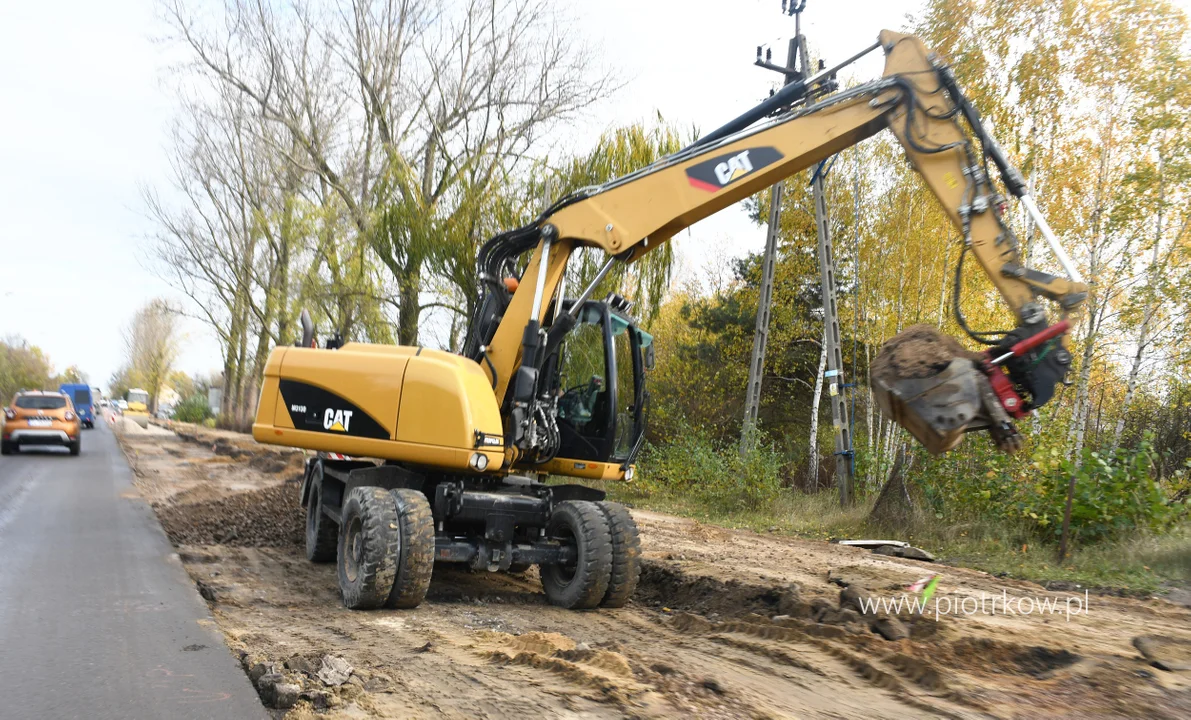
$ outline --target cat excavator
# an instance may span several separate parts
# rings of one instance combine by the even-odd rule
[[[934,454],[953,449],[967,432],[987,430],[996,446],[1011,452],[1021,444],[1013,422],[1048,401],[1070,367],[1065,335],[1088,290],[1039,210],[1021,175],[988,132],[944,61],[912,36],[884,30],[872,46],[834,67],[788,84],[754,108],[683,149],[633,173],[562,197],[527,226],[499,234],[483,245],[478,258],[479,287],[462,352],[348,342],[335,338],[320,349],[307,315],[300,346],[275,348],[268,361],[253,432],[257,441],[313,450],[299,494],[307,517],[307,555],[314,562],[337,562],[341,595],[348,608],[413,607],[422,602],[435,562],[463,563],[475,570],[522,572],[536,564],[549,602],[568,608],[620,607],[638,583],[640,548],[637,528],[628,512],[579,480],[631,480],[643,441],[648,402],[644,379],[653,362],[654,339],[633,319],[632,303],[616,294],[594,300],[594,291],[617,264],[634,263],[692,224],[883,130],[891,131],[962,237],[955,309],[960,326],[986,350],[978,353],[919,325],[889,341],[874,362],[873,391],[881,408]],[[1013,330],[996,334],[969,329],[958,306],[963,259],[971,254],[1016,319]],[[1026,266],[1005,216],[1009,196],[1017,198],[1049,244],[1064,277]],[[604,253],[607,260],[579,292],[568,297],[565,280],[568,261],[582,247]],[[865,54],[880,50],[886,59],[882,78],[840,90],[836,72]]]

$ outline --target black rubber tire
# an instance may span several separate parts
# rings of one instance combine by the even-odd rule
[[[390,491],[396,514],[400,537],[400,542],[395,560],[396,577],[385,607],[396,609],[408,609],[416,607],[424,600],[430,585],[434,562],[435,530],[431,508],[427,497],[420,491],[402,488]]]
[[[81,438],[77,439],[69,444],[69,454],[72,456],[76,456],[80,455],[81,449]]]
[[[343,604],[350,609],[375,609],[384,605],[393,589],[396,572],[395,561],[400,541],[395,505],[389,492],[383,488],[366,486],[352,489],[347,495],[343,507],[337,550],[337,573]]]
[[[0,441],[0,455],[8,455],[12,454],[15,450],[14,444],[10,442]]]
[[[306,525],[305,546],[307,559],[314,563],[328,563],[336,560],[338,549],[338,527],[329,517],[322,513],[321,506],[322,487],[321,482],[321,471],[315,471],[320,473],[320,482],[312,481],[306,509]]]
[[[602,500],[596,504],[603,512],[608,522],[612,545],[611,575],[608,587],[600,605],[607,608],[621,608],[626,604],[636,590],[641,572],[641,548],[638,528],[629,511],[621,504]]]
[[[547,527],[547,536],[573,542],[577,551],[577,560],[573,567],[555,564],[541,566],[541,581],[548,599],[554,605],[570,609],[590,609],[598,606],[606,593],[611,576],[612,556],[612,542],[607,520],[602,510],[594,503],[586,501],[564,501],[555,507]]]

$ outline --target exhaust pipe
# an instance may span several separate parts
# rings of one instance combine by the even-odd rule
[[[296,344],[299,347],[306,347],[311,348],[316,347],[315,340],[315,330],[313,322],[308,310],[303,309],[300,316],[300,322],[303,330],[301,342]]]

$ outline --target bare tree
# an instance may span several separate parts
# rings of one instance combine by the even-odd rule
[[[177,325],[178,313],[162,299],[154,299],[138,310],[124,332],[128,364],[138,382],[142,383],[150,395],[150,411],[156,412],[159,394],[177,359],[179,341]]]
[[[196,21],[184,0],[167,0],[166,13],[180,40],[192,51],[197,67],[214,83],[233,89],[253,104],[260,116],[285,132],[268,134],[291,163],[317,176],[321,188],[337,195],[360,238],[370,246],[398,284],[398,341],[416,344],[426,266],[439,252],[474,252],[472,242],[443,242],[445,235],[475,227],[464,214],[478,205],[468,199],[488,193],[538,144],[550,126],[605,96],[611,87],[607,76],[590,68],[591,51],[569,39],[547,0],[500,0],[445,6],[431,0],[350,0],[279,7],[264,0],[229,0],[221,24]]]

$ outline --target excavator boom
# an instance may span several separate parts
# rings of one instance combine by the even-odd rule
[[[1019,197],[1033,215],[1038,211],[1019,175],[981,125],[979,116],[956,86],[949,69],[915,37],[884,30],[876,44],[886,55],[883,78],[832,94],[817,93],[812,81],[800,84],[801,102],[748,128],[733,132],[735,125],[635,173],[562,199],[516,237],[505,236],[505,253],[533,251],[516,291],[508,298],[498,324],[473,322],[470,355],[482,363],[504,408],[515,415],[511,422],[525,424],[540,391],[537,372],[547,354],[538,340],[572,252],[581,247],[596,247],[621,262],[635,262],[688,226],[887,128],[897,137],[909,159],[962,235],[965,253],[971,252],[1018,320],[1011,344],[1047,330],[1047,314],[1039,299],[1055,301],[1064,315],[1079,307],[1087,291],[1041,216],[1036,217],[1069,276],[1060,277],[1025,267],[1016,239],[1002,218],[1005,200],[993,184],[985,158],[993,160],[1009,192]],[[1001,398],[1003,370],[963,351],[919,329],[914,342],[893,344],[891,350],[906,356],[947,352],[947,362],[938,359],[904,379],[895,373],[908,359],[893,357],[875,390],[882,408],[936,454],[956,446],[964,431],[989,428],[1002,448],[1013,449],[1015,434]],[[1057,338],[1048,346],[1041,366],[1027,372],[1025,360],[1006,363],[1022,408],[1043,404],[1065,372],[1070,357]],[[481,272],[494,271],[500,262],[485,264],[481,257]],[[755,110],[741,117],[746,121],[763,117]],[[958,120],[966,119],[974,144]],[[974,332],[974,337],[990,344],[996,343]],[[525,437],[514,426],[512,436]]]

